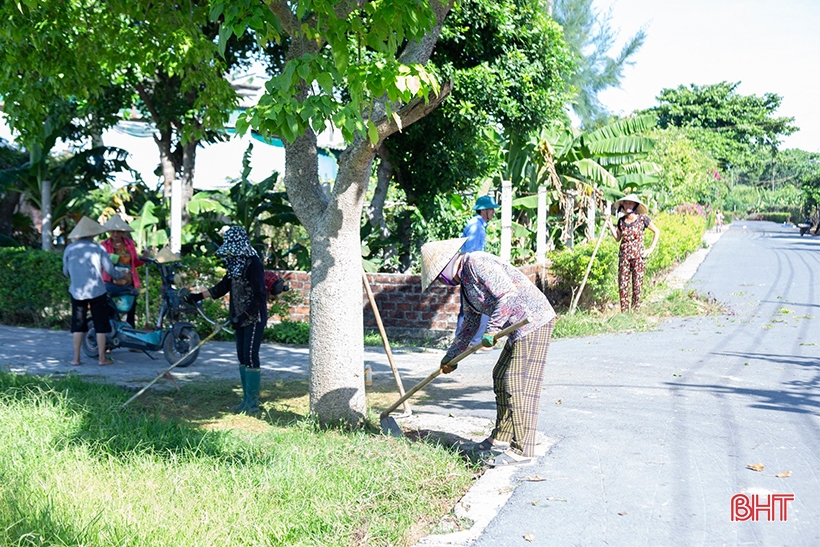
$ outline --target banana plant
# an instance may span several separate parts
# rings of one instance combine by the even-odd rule
[[[564,127],[547,127],[524,143],[511,142],[508,148],[506,176],[520,193],[534,194],[539,186],[545,185],[548,190],[548,199],[564,212],[563,240],[570,243],[575,228],[574,211],[599,199],[615,200],[631,192],[647,194],[659,180],[660,167],[646,159],[654,144],[654,140],[640,135],[655,126],[656,121],[652,114],[618,120],[608,125],[586,133]],[[523,206],[531,205],[532,196],[519,203]],[[591,224],[595,219],[588,218],[586,223]]]

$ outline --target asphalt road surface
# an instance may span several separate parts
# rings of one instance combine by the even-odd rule
[[[627,546],[697,546],[701,545],[820,546],[820,430],[820,238],[800,237],[795,229],[764,222],[737,222],[716,244],[688,285],[729,305],[733,315],[670,321],[660,331],[553,342],[540,411],[539,431],[557,442],[536,465],[519,469],[517,490],[474,545]],[[736,516],[755,515],[759,520],[732,521],[732,499],[737,494]],[[757,506],[773,501],[773,512]],[[793,500],[769,497],[778,494],[793,495]],[[747,468],[761,464],[761,471]]]

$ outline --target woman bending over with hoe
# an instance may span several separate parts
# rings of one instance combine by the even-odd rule
[[[610,224],[610,229],[615,240],[620,242],[619,254],[618,279],[620,306],[622,312],[629,311],[630,280],[632,284],[631,301],[631,307],[633,311],[640,310],[642,286],[645,270],[645,259],[655,250],[660,234],[660,230],[647,215],[647,208],[635,194],[630,194],[615,202],[616,213],[623,213],[617,223],[617,227]],[[645,228],[653,232],[653,238],[649,249],[644,248],[644,232]]]
[[[448,286],[460,286],[465,315],[463,324],[440,364],[441,373],[448,374],[457,368],[457,364],[452,366],[447,363],[467,349],[481,322],[482,313],[490,317],[481,344],[489,348],[495,344],[495,333],[526,318],[530,322],[510,334],[492,373],[497,409],[496,425],[490,436],[476,446],[479,451],[509,448],[489,462],[495,467],[533,463],[539,403],[546,361],[556,315],[545,295],[525,276],[516,268],[496,256],[480,251],[461,254],[460,250],[467,238],[461,238],[428,243],[422,247],[422,291],[436,279]]]

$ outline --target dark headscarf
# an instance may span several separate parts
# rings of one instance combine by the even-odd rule
[[[236,226],[231,226],[225,233],[223,237],[223,243],[214,254],[224,260],[228,275],[231,279],[236,279],[242,276],[249,259],[258,255],[255,249],[251,246],[248,235],[242,227]]]

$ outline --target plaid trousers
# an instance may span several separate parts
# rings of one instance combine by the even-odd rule
[[[493,384],[497,408],[496,426],[491,437],[500,441],[509,442],[514,452],[525,457],[533,457],[540,397],[551,336],[557,319],[550,322],[513,343],[508,340],[493,370]]]

